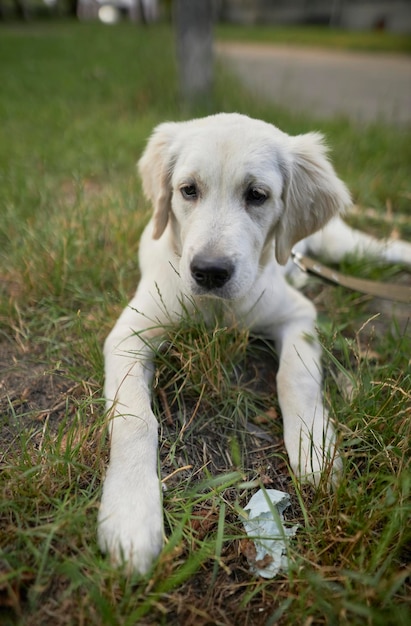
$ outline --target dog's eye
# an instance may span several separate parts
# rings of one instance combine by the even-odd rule
[[[188,200],[192,200],[197,198],[197,189],[195,185],[186,185],[182,187],[181,186],[180,190],[183,197]]]
[[[259,205],[263,204],[266,200],[267,198],[267,194],[261,190],[257,188],[252,187],[247,190],[245,198],[247,203],[250,204],[255,205]]]

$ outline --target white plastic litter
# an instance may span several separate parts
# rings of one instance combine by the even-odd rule
[[[298,525],[289,528],[285,527],[283,513],[290,504],[290,496],[284,492],[272,489],[260,490],[253,495],[245,509],[247,517],[243,524],[248,536],[255,546],[255,551],[248,551],[247,556],[251,570],[256,574],[265,578],[271,578],[277,575],[280,571],[288,568],[287,545],[288,540],[296,534]]]

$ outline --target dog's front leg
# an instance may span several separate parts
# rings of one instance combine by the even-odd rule
[[[123,313],[105,343],[105,368],[106,372],[105,393],[111,414],[110,428],[111,440],[110,462],[105,479],[98,523],[98,536],[101,549],[109,554],[114,564],[126,563],[131,570],[146,573],[163,546],[163,522],[160,484],[157,474],[157,421],[151,409],[150,386],[152,375],[151,351],[146,342],[136,331],[141,332],[142,318],[130,306]]]
[[[294,305],[287,320],[279,324],[275,331],[275,338],[279,356],[279,370],[277,376],[278,397],[283,419],[285,444],[292,469],[300,478],[317,484],[323,471],[329,468],[331,480],[335,480],[341,468],[341,459],[336,455],[335,444],[335,432],[323,403],[321,353],[315,329],[316,314],[313,305],[300,294],[294,291],[292,298]]]

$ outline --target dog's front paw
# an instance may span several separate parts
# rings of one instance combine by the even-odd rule
[[[323,476],[328,484],[337,484],[342,471],[342,461],[337,451],[335,431],[332,425],[328,422],[325,427],[322,423],[321,427],[315,426],[310,431],[303,427],[300,432],[300,437],[286,445],[289,456],[290,464],[293,471],[301,482],[308,482],[317,486]]]
[[[102,551],[109,554],[111,561],[114,565],[125,565],[129,571],[145,574],[149,571],[154,561],[161,551],[163,544],[163,519],[160,487],[157,476],[140,478],[137,484],[128,477],[118,475],[109,468],[105,482],[98,518],[98,542]]]

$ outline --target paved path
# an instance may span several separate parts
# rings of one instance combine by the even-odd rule
[[[383,121],[398,125],[411,124],[411,58],[404,55],[325,50],[261,44],[225,43],[217,42],[216,49],[219,57],[243,82],[248,88],[280,105],[298,112],[306,112],[311,117],[325,118],[344,115],[358,122]]]

